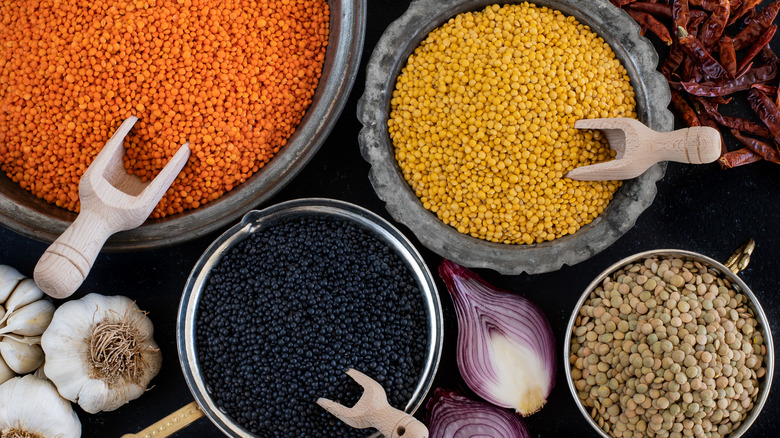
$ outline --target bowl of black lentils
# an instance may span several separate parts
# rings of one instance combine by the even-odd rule
[[[351,429],[314,403],[321,396],[352,407],[363,390],[344,373],[349,367],[362,371],[384,386],[390,404],[411,414],[419,407],[433,380],[441,354],[443,325],[441,306],[433,278],[418,252],[398,230],[378,216],[353,204],[327,199],[304,199],[286,202],[246,214],[241,222],[220,236],[199,259],[186,284],[179,311],[177,329],[177,344],[185,379],[202,410],[226,434],[233,437],[301,437],[325,436],[368,437],[373,431]]]
[[[565,370],[569,388],[580,410],[594,429],[605,437],[628,437],[641,436],[680,437],[684,436],[737,437],[744,434],[759,414],[768,396],[772,380],[774,364],[773,342],[767,318],[752,291],[737,275],[720,263],[701,254],[680,250],[657,250],[639,253],[615,263],[590,284],[577,304],[568,324],[563,355],[569,360]]]

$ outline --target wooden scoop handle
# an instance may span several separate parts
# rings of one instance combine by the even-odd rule
[[[194,401],[172,413],[145,429],[135,434],[131,433],[123,435],[121,438],[164,438],[169,436],[186,427],[204,415],[203,412],[195,401]]]
[[[692,127],[669,132],[656,132],[652,139],[652,149],[655,161],[674,161],[683,163],[698,164],[710,163],[718,159],[721,151],[721,138],[719,133],[716,129],[709,127]]]
[[[101,215],[87,210],[82,210],[75,220],[56,241],[49,246],[36,265],[34,272],[34,279],[36,283],[45,293],[54,298],[66,298],[75,292],[87,276],[97,256],[106,240],[116,231],[109,226]]]

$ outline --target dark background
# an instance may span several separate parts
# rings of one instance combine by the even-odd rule
[[[780,246],[780,165],[762,162],[724,172],[715,164],[695,166],[670,163],[653,204],[642,214],[634,227],[614,244],[590,260],[548,274],[505,276],[489,270],[477,270],[483,277],[497,286],[524,294],[540,304],[550,320],[557,342],[559,369],[556,385],[545,408],[525,421],[533,436],[597,436],[576,408],[565,381],[562,355],[565,326],[576,302],[586,286],[603,270],[620,259],[644,250],[673,248],[695,251],[722,261],[750,236],[758,242],[751,264],[741,275],[759,299],[775,333],[780,332],[780,299],[776,295],[776,283],[780,266],[777,251]],[[89,276],[74,298],[93,292],[109,295],[126,295],[135,300],[142,309],[149,311],[155,326],[155,338],[163,353],[163,368],[152,383],[154,387],[140,398],[113,412],[91,415],[79,411],[84,437],[118,437],[125,433],[137,432],[191,401],[192,397],[182,376],[175,343],[176,312],[187,276],[201,253],[224,229],[206,237],[168,249],[122,254],[103,253],[99,256]],[[365,66],[372,50],[387,25],[401,15],[409,4],[408,0],[369,0],[366,39],[360,71],[351,96],[333,132],[309,165],[267,205],[302,197],[328,197],[352,202],[369,209],[393,222],[367,179],[369,166],[360,156],[357,139],[361,127],[356,118],[356,103],[363,91]],[[445,347],[434,385],[469,392],[459,376],[455,360],[456,319],[452,305],[441,281],[437,278],[445,319]],[[30,277],[36,262],[47,246],[0,227],[0,263],[13,266]],[[773,423],[780,415],[780,401],[775,390],[747,435],[751,437],[774,436],[780,428]],[[181,437],[220,437],[219,431],[204,417],[174,436]],[[395,223],[417,247],[434,273],[442,258],[423,247],[405,227]],[[736,105],[731,114],[753,115],[747,107]],[[418,417],[424,418],[424,407],[418,411]],[[738,147],[729,139],[731,150]]]

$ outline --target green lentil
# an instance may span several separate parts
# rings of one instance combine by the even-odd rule
[[[604,281],[604,288],[593,292],[583,307],[591,306],[598,302],[608,307],[586,325],[574,324],[574,334],[583,333],[577,329],[583,325],[589,330],[572,342],[572,364],[594,355],[602,357],[599,370],[605,377],[583,379],[572,372],[582,403],[593,408],[599,383],[608,382],[610,404],[592,411],[593,418],[610,436],[725,436],[747,416],[758,395],[759,382],[765,376],[764,357],[767,353],[757,321],[746,297],[733,289],[729,282],[715,275],[699,264],[677,259],[650,258],[621,268]],[[613,336],[607,348],[594,349],[595,343],[587,340],[589,333]],[[630,312],[615,308],[629,304]]]

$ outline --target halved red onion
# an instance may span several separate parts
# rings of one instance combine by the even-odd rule
[[[437,388],[432,399],[427,403],[429,438],[467,438],[480,437],[503,438],[530,438],[530,435],[524,423],[520,417],[506,410],[487,403],[471,400],[455,392]]]
[[[539,307],[530,300],[514,293],[493,287],[475,273],[446,259],[439,267],[439,273],[454,301],[458,321],[457,360],[460,372],[467,385],[478,395],[494,405],[513,409],[523,416],[533,414],[543,407],[554,385],[556,370],[555,342],[549,322]]]

